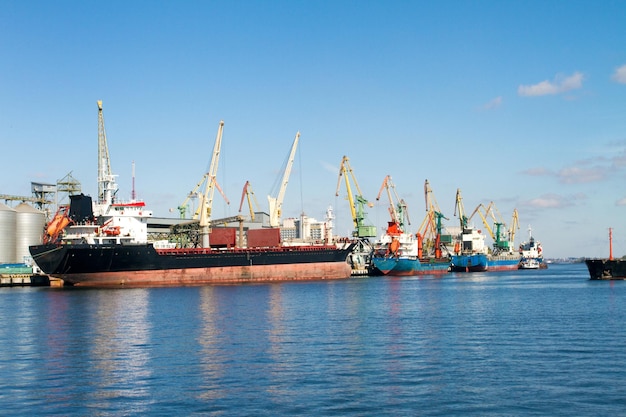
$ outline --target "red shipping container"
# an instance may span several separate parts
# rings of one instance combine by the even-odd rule
[[[237,228],[221,228],[212,228],[209,236],[209,240],[210,246],[215,248],[222,247],[234,247],[236,242]]]
[[[258,247],[274,247],[280,245],[280,228],[264,228],[262,229],[249,229],[247,233],[247,245],[249,248]]]

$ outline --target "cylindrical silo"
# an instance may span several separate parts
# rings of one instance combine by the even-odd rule
[[[23,203],[15,207],[16,215],[16,237],[15,242],[16,246],[16,257],[15,262],[23,263],[26,258],[30,257],[29,246],[41,244],[43,231],[45,224],[45,213],[34,208],[26,203]]]
[[[16,246],[15,242],[16,236],[16,211],[4,204],[0,203],[0,263],[15,263],[16,253]]]

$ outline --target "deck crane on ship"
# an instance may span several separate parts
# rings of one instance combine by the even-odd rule
[[[336,191],[336,196],[339,196],[342,176],[345,181],[347,196],[350,208],[354,229],[352,233],[352,237],[356,238],[356,244],[349,258],[353,275],[366,275],[371,266],[371,260],[372,246],[369,239],[376,236],[376,226],[366,224],[365,206],[373,207],[373,203],[368,202],[363,196],[347,156],[343,156],[340,166]],[[357,194],[353,194],[350,179],[354,184]]]
[[[274,228],[280,227],[282,212],[282,205],[294,160],[296,151],[300,136],[300,132],[298,131],[293,142],[286,165],[284,171],[279,191],[276,197],[268,195],[269,213],[269,218],[270,226]]]

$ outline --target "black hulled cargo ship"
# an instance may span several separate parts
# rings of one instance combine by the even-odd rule
[[[31,253],[40,268],[50,276],[62,279],[66,285],[93,286],[154,286],[193,285],[306,280],[337,279],[350,278],[351,269],[346,259],[353,245],[340,249],[333,245],[315,246],[299,246],[268,248],[219,249],[199,248],[175,249],[155,249],[151,243],[126,245],[110,244],[49,244],[30,247]]]

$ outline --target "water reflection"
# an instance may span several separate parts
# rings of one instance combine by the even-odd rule
[[[149,381],[151,374],[151,367],[146,365],[149,361],[151,324],[147,318],[149,302],[148,289],[125,289],[123,290],[103,290],[91,292],[91,303],[90,315],[84,323],[92,326],[93,339],[89,343],[92,369],[86,370],[95,386],[89,394],[90,407],[104,408],[109,399],[122,398],[132,398],[135,412],[140,413],[145,410],[150,400]]]
[[[200,348],[200,358],[199,358],[203,384],[199,392],[198,397],[205,400],[212,400],[223,398],[226,394],[222,387],[221,380],[224,376],[224,355],[220,341],[223,340],[223,336],[218,326],[218,322],[221,314],[218,301],[216,294],[217,288],[208,286],[200,288],[200,316],[201,329],[198,340]]]

